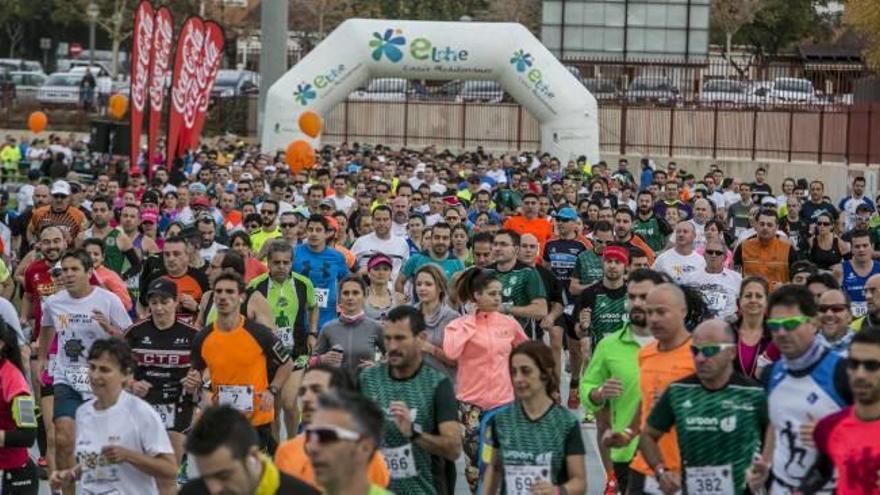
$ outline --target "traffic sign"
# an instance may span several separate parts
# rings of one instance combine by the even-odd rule
[[[42,37],[44,38],[40,38],[40,48],[43,50],[47,50],[51,49],[52,39],[50,38]]]
[[[81,44],[77,43],[70,43],[69,48],[69,55],[72,57],[78,57],[82,52],[82,48]]]

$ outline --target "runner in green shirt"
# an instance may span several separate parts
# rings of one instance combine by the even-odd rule
[[[514,316],[529,336],[534,337],[534,324],[548,314],[548,307],[546,299],[546,291],[540,276],[534,268],[519,262],[517,258],[520,242],[520,235],[513,231],[505,229],[496,233],[493,239],[493,255],[496,262],[489,268],[496,271],[498,280],[502,283],[502,312]]]
[[[614,240],[613,231],[613,227],[610,222],[604,221],[600,221],[595,224],[592,237],[593,249],[586,249],[577,256],[574,269],[571,275],[570,290],[572,296],[577,296],[581,294],[585,288],[597,282],[601,281],[603,276],[602,259],[602,254],[606,245]]]
[[[603,252],[603,277],[600,283],[593,284],[582,293],[575,306],[574,313],[578,318],[580,337],[591,336],[592,348],[606,335],[619,329],[626,319],[625,299],[626,293],[625,280],[625,271],[629,261],[628,248],[617,245],[606,246]]]
[[[645,243],[656,253],[660,253],[664,249],[668,242],[672,229],[665,219],[655,216],[653,208],[653,196],[648,190],[643,190],[638,193],[637,198],[637,208],[636,217],[633,224],[632,231],[646,242]]]
[[[597,415],[597,432],[599,450],[606,472],[606,493],[617,491],[626,494],[629,468],[629,464],[635,455],[638,444],[636,434],[630,427],[639,409],[641,397],[639,382],[638,351],[654,339],[648,328],[644,302],[648,293],[654,286],[664,283],[662,275],[649,269],[640,269],[631,273],[628,278],[626,295],[629,308],[629,321],[619,330],[608,335],[598,343],[580,382],[580,398],[585,409]]]
[[[730,325],[721,320],[709,320],[702,323],[694,330],[691,348],[697,373],[673,383],[667,388],[652,410],[640,439],[640,450],[657,476],[657,481],[664,493],[672,493],[679,489],[685,494],[740,494],[746,490],[746,472],[756,454],[760,453],[768,421],[767,398],[766,393],[760,384],[735,372],[732,364],[736,358],[736,336]],[[674,427],[677,435],[683,468],[683,479],[665,468],[663,455],[658,444],[660,437]]]
[[[516,347],[510,355],[510,369],[515,398],[514,403],[503,407],[489,419],[484,436],[482,458],[486,464],[482,485],[484,494],[493,495],[499,493],[513,495],[529,495],[537,493],[583,493],[586,488],[585,449],[578,419],[569,411],[555,402],[552,396],[559,387],[551,349],[540,341],[527,341]]]
[[[376,402],[385,413],[381,449],[391,475],[390,490],[402,494],[446,494],[454,491],[454,479],[435,475],[439,473],[446,474],[446,469],[433,470],[445,462],[454,463],[462,451],[457,401],[449,377],[424,363],[421,349],[427,335],[425,321],[420,311],[413,306],[397,306],[388,313],[383,336],[389,361],[364,370],[359,376],[359,385],[362,393]]]
[[[276,403],[284,412],[284,420],[287,431],[297,431],[298,414],[296,397],[309,353],[308,336],[317,334],[318,313],[314,288],[310,280],[292,271],[292,249],[282,240],[272,240],[267,244],[269,267],[269,272],[253,279],[249,285],[249,289],[256,290],[265,296],[272,311],[272,317],[275,323],[275,332],[279,340],[294,359],[295,363],[294,371],[283,387],[279,399]]]

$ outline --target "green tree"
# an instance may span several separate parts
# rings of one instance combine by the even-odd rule
[[[3,27],[3,32],[7,36],[9,43],[9,56],[14,58],[18,51],[19,45],[24,37],[26,23],[30,21],[35,14],[39,4],[36,0],[32,1],[12,0],[0,0],[0,23]]]
[[[753,21],[743,26],[734,37],[735,42],[751,46],[760,66],[766,65],[774,56],[803,42],[809,41],[816,42],[826,41],[830,38],[832,26],[828,18],[817,12],[816,7],[828,3],[823,0],[766,0],[763,8]]]
[[[134,10],[137,6],[137,0],[93,0],[98,9],[99,13],[95,24],[106,33],[111,42],[112,62],[112,76],[115,77],[118,69],[119,54],[122,43],[131,36]],[[90,21],[87,14],[88,8],[92,0],[55,0],[53,4],[52,19],[62,25],[75,24],[88,24]]]
[[[847,0],[844,13],[844,21],[858,32],[865,37],[867,42],[864,53],[865,59],[868,66],[876,70],[880,70],[880,4],[875,0]]]

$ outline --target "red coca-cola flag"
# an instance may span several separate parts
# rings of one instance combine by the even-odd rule
[[[167,145],[166,165],[170,171],[174,158],[178,157],[179,144],[184,128],[191,128],[194,121],[196,101],[197,97],[192,95],[198,91],[197,80],[197,72],[200,64],[201,52],[204,41],[204,21],[198,17],[190,17],[185,21],[179,36],[176,49],[172,86],[170,96],[171,100],[170,104]]]
[[[130,167],[134,170],[138,165],[143,118],[147,95],[147,89],[149,82],[149,71],[151,51],[154,28],[154,10],[149,1],[145,0],[140,2],[135,13],[132,39],[130,99],[131,103],[130,114]]]
[[[169,9],[163,6],[156,11],[150,70],[149,98],[150,104],[150,112],[148,136],[148,174],[151,174],[155,161],[156,147],[159,131],[159,126],[164,100],[166,81],[170,72],[169,68],[170,56],[173,40],[173,18]]]
[[[212,21],[206,21],[205,26],[205,41],[202,53],[201,67],[198,80],[200,92],[194,127],[188,136],[187,143],[188,149],[193,149],[198,146],[205,122],[212,89],[223,58],[225,40],[223,31],[220,25]]]

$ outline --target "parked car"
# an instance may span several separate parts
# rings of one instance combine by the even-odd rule
[[[746,103],[749,97],[747,86],[741,82],[732,80],[719,79],[706,81],[698,98],[700,103],[706,105],[715,105],[732,106]]]
[[[445,83],[440,86],[432,88],[428,91],[427,99],[433,101],[442,101],[453,102],[457,100],[465,81],[461,80],[453,80]]]
[[[582,83],[598,101],[613,101],[618,100],[623,96],[622,92],[614,81],[608,79],[596,78],[591,78],[589,79],[583,79]]]
[[[818,97],[811,81],[800,78],[777,78],[774,81],[772,90],[769,95],[773,103],[779,105],[810,104],[817,104],[821,103]]]
[[[77,68],[84,67],[96,66],[102,69],[109,74],[113,74],[112,67],[112,63],[104,60],[97,60],[91,61],[87,58],[83,59],[60,59],[57,63],[58,72],[70,72]]]
[[[488,103],[499,103],[503,101],[504,97],[504,91],[498,82],[490,80],[468,80],[461,86],[461,90],[455,101],[463,103],[473,102]]]
[[[671,79],[667,77],[647,76],[636,77],[631,83],[626,92],[626,98],[629,103],[638,103],[647,102],[665,105],[675,105],[681,102],[681,97],[680,91],[673,83]]]
[[[18,101],[29,100],[36,100],[39,89],[44,84],[48,77],[47,75],[41,72],[33,71],[10,71],[12,81],[15,86],[16,98]]]
[[[44,83],[39,89],[37,95],[38,102],[43,105],[75,105],[79,104],[79,85],[83,76],[82,74],[64,73],[54,73],[48,77]]]
[[[399,78],[377,78],[370,81],[370,83],[364,88],[357,89],[348,96],[351,101],[375,101],[398,102],[406,101],[408,97],[412,92],[411,85],[407,79]]]
[[[44,70],[41,63],[37,61],[12,58],[0,58],[0,66],[8,68],[11,71],[29,71],[42,73]]]
[[[226,69],[218,71],[211,93],[212,98],[227,98],[258,94],[259,90],[260,76],[255,72],[247,70],[229,70]]]

